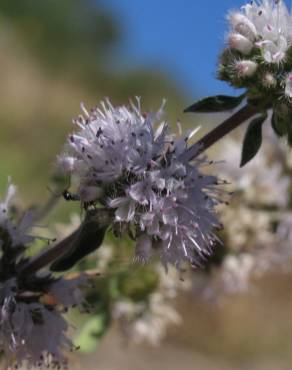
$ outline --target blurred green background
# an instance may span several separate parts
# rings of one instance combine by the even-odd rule
[[[152,68],[116,70],[111,67],[110,60],[113,50],[117,50],[123,39],[123,33],[117,18],[89,0],[0,0],[0,7],[0,191],[5,190],[8,174],[19,187],[26,204],[43,201],[50,196],[47,185],[54,170],[54,162],[72,128],[71,119],[79,114],[80,101],[88,107],[95,105],[105,96],[109,96],[115,104],[128,102],[129,97],[139,95],[146,110],[157,109],[163,98],[167,98],[168,116],[173,123],[179,118],[183,120],[183,128],[193,126],[198,118],[182,116],[182,109],[194,99],[166,75]],[[184,324],[170,332],[167,340],[157,349],[142,346],[138,348],[130,345],[126,348],[113,327],[100,346],[96,354],[82,358],[73,357],[74,368],[113,370],[174,369],[221,370],[271,370],[292,369],[292,312],[291,275],[271,275],[256,285],[261,293],[232,297],[219,306],[211,301],[205,302],[194,293],[182,295],[178,301],[178,307],[184,318]],[[63,204],[62,218],[64,222],[69,207]],[[207,129],[211,117],[205,120]]]

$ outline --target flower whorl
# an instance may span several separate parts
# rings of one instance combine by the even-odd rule
[[[157,113],[142,113],[139,98],[136,106],[132,101],[130,107],[123,106],[115,107],[107,100],[101,103],[101,108],[94,108],[89,114],[83,106],[83,115],[74,121],[80,130],[70,136],[66,150],[59,158],[59,165],[63,170],[79,179],[78,195],[83,202],[99,203],[115,212],[112,227],[117,235],[127,232],[136,240],[136,259],[147,261],[152,253],[156,250],[165,266],[169,263],[179,266],[184,261],[188,261],[197,266],[210,254],[217,240],[213,230],[219,227],[214,208],[219,203],[217,186],[219,182],[216,177],[202,174],[199,167],[208,163],[203,157],[189,163],[181,157],[187,148],[187,142],[197,130],[178,138],[170,133],[168,123],[162,120],[164,103]],[[158,122],[158,128],[154,129]]]
[[[25,276],[21,274],[21,267],[29,260],[25,255],[27,247],[36,239],[28,233],[33,225],[33,215],[27,212],[18,223],[11,219],[11,203],[16,190],[15,186],[10,184],[8,188],[6,198],[0,205],[0,352],[4,354],[10,369],[25,366],[29,369],[36,366],[41,368],[50,367],[58,369],[67,367],[67,362],[62,352],[63,349],[73,349],[72,343],[66,336],[68,325],[62,314],[67,308],[83,304],[83,296],[77,286],[86,282],[83,278],[68,280],[61,278],[56,279],[49,273],[37,273]]]

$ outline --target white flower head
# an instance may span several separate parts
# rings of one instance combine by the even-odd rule
[[[231,26],[231,32],[237,32],[252,42],[255,48],[259,48],[266,63],[279,63],[285,58],[287,50],[291,46],[292,36],[292,27],[291,16],[284,2],[280,0],[263,0],[261,1],[253,1],[241,8],[241,12],[231,12],[229,19]]]
[[[250,2],[237,11],[232,11],[229,15],[230,30],[227,36],[228,44],[220,55],[218,69],[218,78],[227,82],[233,87],[245,89],[244,93],[248,104],[257,106],[259,111],[273,110],[272,121],[270,120],[275,133],[279,136],[287,136],[288,142],[291,147],[291,141],[288,134],[289,130],[292,98],[292,80],[291,76],[292,64],[291,60],[292,50],[292,15],[287,9],[284,0],[259,0]]]
[[[184,261],[188,261],[197,266],[210,254],[217,241],[214,230],[220,226],[215,214],[215,207],[220,201],[217,178],[201,173],[200,167],[209,163],[203,158],[197,159],[190,163],[186,162],[181,155],[187,150],[187,142],[198,129],[178,138],[170,133],[168,123],[162,120],[164,103],[157,113],[142,113],[139,98],[135,104],[131,102],[130,107],[124,106],[115,107],[107,100],[101,103],[101,108],[95,108],[90,113],[83,107],[84,115],[74,121],[80,130],[70,136],[66,150],[62,157],[74,158],[75,169],[71,174],[79,178],[79,187],[78,194],[82,200],[84,189],[90,189],[91,201],[102,205],[114,210],[113,228],[117,234],[121,230],[127,230],[137,241],[136,258],[146,261],[155,250],[159,253],[164,264],[172,263],[178,267]]]

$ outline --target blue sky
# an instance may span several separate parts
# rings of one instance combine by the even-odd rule
[[[170,75],[188,92],[192,95],[201,95],[234,92],[224,83],[216,80],[215,76],[216,70],[217,57],[224,43],[224,39],[227,29],[226,14],[228,10],[238,8],[243,4],[244,0],[117,0],[103,0],[102,2],[116,14],[125,34],[125,38],[120,51],[122,58],[118,61],[124,66],[155,66],[165,71]]]

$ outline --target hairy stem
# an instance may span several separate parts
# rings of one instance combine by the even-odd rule
[[[210,132],[203,137],[196,143],[189,147],[187,151],[180,158],[184,160],[190,161],[195,158],[223,137],[253,116],[259,112],[256,107],[247,104],[242,108]]]

